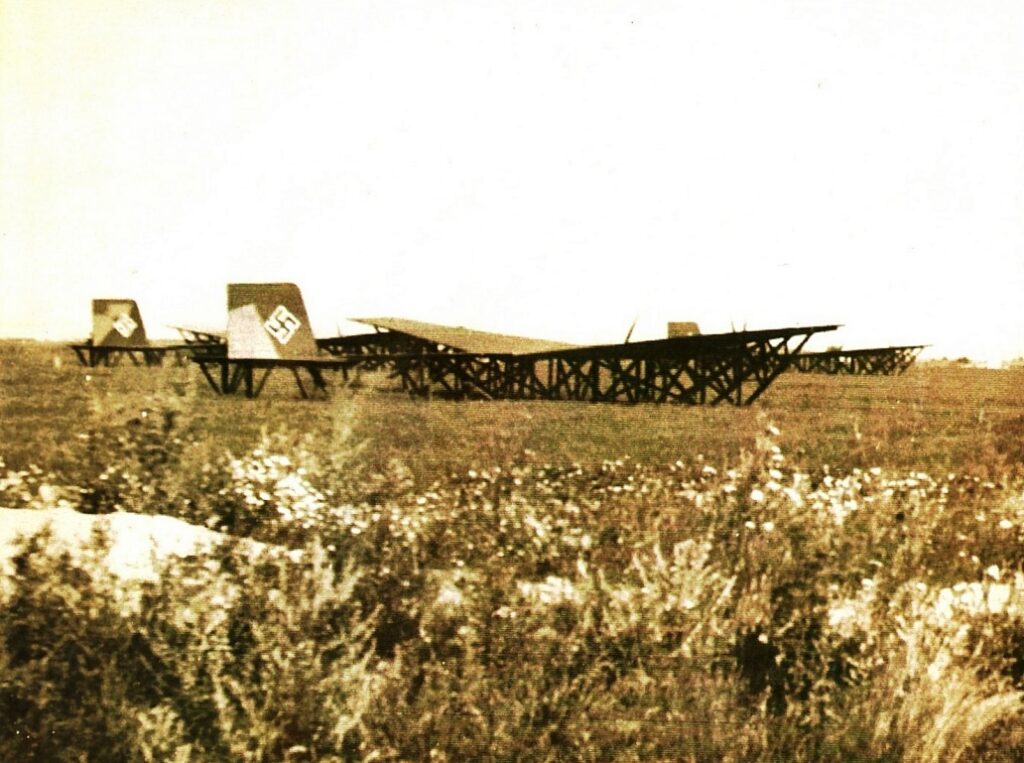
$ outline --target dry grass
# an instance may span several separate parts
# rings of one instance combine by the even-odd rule
[[[791,454],[842,469],[880,465],[920,469],[937,473],[954,468],[983,474],[997,471],[1020,455],[1021,399],[1024,371],[916,367],[902,377],[837,377],[786,373],[751,408],[605,405],[563,402],[461,402],[412,400],[402,394],[365,388],[355,391],[338,390],[336,397],[357,396],[359,415],[354,424],[356,436],[368,443],[360,458],[376,469],[397,458],[410,470],[417,484],[424,486],[455,471],[512,462],[528,450],[539,462],[591,464],[626,457],[645,463],[663,463],[700,453],[713,462],[734,461],[742,451],[750,450],[760,429],[760,416],[767,414],[784,432],[780,444]],[[83,369],[62,346],[33,343],[0,343],[0,436],[5,460],[18,469],[34,463],[46,469],[60,467],[77,436],[90,427],[117,420],[156,401],[173,402],[226,449],[241,453],[254,447],[263,432],[286,428],[327,439],[334,425],[330,403],[298,401],[284,376],[258,400],[214,397],[194,367]]]
[[[15,720],[0,738],[0,756],[45,760],[70,744],[88,759],[235,759],[400,760],[921,762],[1019,760],[1024,744],[1019,728],[1024,668],[1024,470],[1020,461],[1022,373],[922,367],[896,379],[787,375],[752,409],[422,400],[374,389],[340,391],[332,403],[298,403],[284,384],[259,401],[213,398],[193,368],[100,370],[53,364],[52,346],[2,345],[0,434],[11,469],[0,469],[0,501],[32,509],[58,501],[87,510],[170,514],[196,524],[303,552],[264,566],[201,557],[150,586],[149,619],[120,622],[93,576],[31,550],[19,559],[23,585],[0,616],[0,710]],[[205,570],[243,598],[197,589]],[[161,679],[140,695],[131,671]],[[62,735],[52,743],[41,733],[60,717]]]

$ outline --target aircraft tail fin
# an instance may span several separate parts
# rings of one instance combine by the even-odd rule
[[[299,288],[293,283],[262,283],[258,284],[228,284],[228,325],[227,329],[228,357],[242,359],[309,359],[317,356],[317,347]]]
[[[696,336],[701,334],[698,324],[695,322],[668,322],[667,333],[669,338],[677,337]]]
[[[94,299],[92,303],[93,322],[91,339],[94,346],[112,347],[123,346],[136,346],[148,344],[142,318],[137,303],[130,299]]]

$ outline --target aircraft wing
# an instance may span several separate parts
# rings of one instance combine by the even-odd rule
[[[225,329],[213,329],[206,327],[201,327],[174,325],[169,327],[177,331],[182,337],[186,344],[224,344],[227,339],[227,334]]]

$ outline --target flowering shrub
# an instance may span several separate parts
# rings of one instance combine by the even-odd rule
[[[465,470],[420,489],[395,459],[374,472],[353,464],[343,437],[326,452],[311,440],[275,434],[244,455],[226,454],[154,413],[124,431],[95,432],[90,442],[120,443],[73,487],[56,487],[57,476],[9,471],[0,488],[20,506],[37,506],[49,495],[81,509],[156,511],[281,547],[280,558],[258,565],[227,555],[171,570],[140,613],[124,615],[101,608],[84,580],[65,574],[59,598],[49,597],[44,575],[28,576],[16,623],[38,622],[74,634],[75,622],[110,623],[108,636],[138,634],[148,649],[142,669],[160,669],[150,683],[167,691],[143,700],[109,682],[124,723],[107,725],[124,749],[143,759],[228,759],[527,760],[665,759],[720,760],[968,760],[975,754],[1009,762],[1024,748],[1024,739],[1008,735],[1001,749],[991,741],[1022,708],[1019,690],[1024,674],[1024,484],[1016,470],[984,476],[866,467],[843,470],[788,459],[772,426],[732,465],[711,464],[699,454],[658,466],[624,458],[590,465],[540,463],[528,452],[515,462]],[[42,728],[47,712],[30,704],[33,691],[87,678],[49,675],[17,652],[11,636],[3,659],[21,661],[6,695],[34,710],[20,728]],[[100,673],[136,659],[113,641]]]
[[[381,684],[368,647],[369,624],[351,598],[357,574],[350,568],[338,576],[317,542],[286,554],[270,549],[257,558],[227,545],[205,560],[186,560],[165,567],[160,583],[131,584],[108,575],[98,563],[78,565],[67,556],[51,557],[44,536],[30,540],[14,560],[21,584],[4,606],[0,626],[0,705],[5,721],[0,737],[0,758],[7,760],[232,760],[277,761],[289,759],[343,760],[355,729]],[[91,557],[97,561],[105,556],[104,538],[98,538]]]
[[[45,473],[37,467],[31,466],[26,470],[13,471],[7,468],[4,459],[0,457],[0,498],[0,506],[7,508],[33,508],[70,507],[77,504],[79,500],[79,490],[60,486],[58,478],[53,473]]]

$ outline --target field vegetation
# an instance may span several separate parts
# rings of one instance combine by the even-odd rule
[[[787,374],[751,409],[422,400],[375,389],[376,378],[327,402],[299,403],[285,385],[256,401],[213,398],[193,367],[81,369],[55,346],[14,342],[1,347],[0,505],[30,510],[60,504],[94,514],[122,511],[169,515],[225,533],[218,552],[169,564],[157,581],[128,582],[104,573],[101,532],[84,558],[55,552],[45,536],[29,539],[11,562],[17,578],[0,618],[0,760],[277,761],[1014,761],[1024,759],[1024,371],[916,367],[902,377],[857,379]],[[241,539],[259,541],[266,554],[246,553]]]

